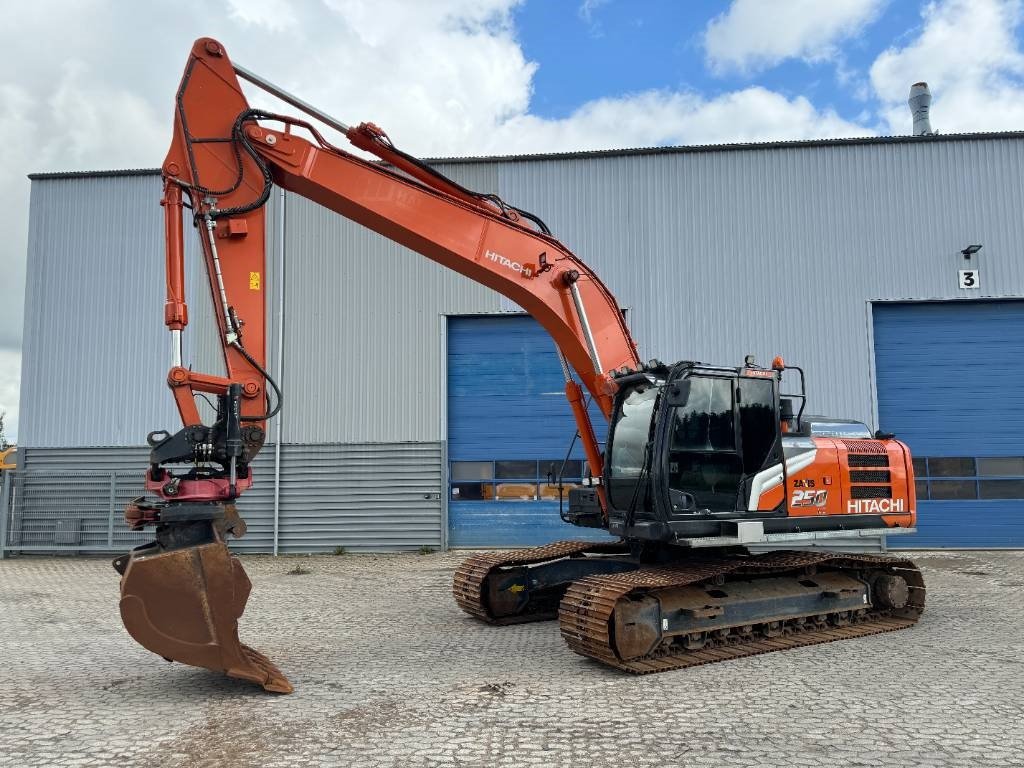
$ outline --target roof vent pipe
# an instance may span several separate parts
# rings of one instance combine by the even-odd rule
[[[913,135],[918,136],[934,135],[930,122],[930,115],[931,95],[926,82],[919,82],[912,85],[908,101],[913,117]]]

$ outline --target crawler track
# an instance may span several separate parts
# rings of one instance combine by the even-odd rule
[[[505,625],[547,620],[557,618],[557,610],[521,614],[512,616],[496,617],[490,612],[484,587],[487,577],[495,570],[506,567],[527,565],[587,554],[625,553],[629,549],[620,542],[600,543],[570,540],[532,548],[499,552],[489,552],[477,554],[464,561],[456,571],[453,584],[453,594],[457,604],[467,613],[482,621],[496,625]]]
[[[659,672],[901,629],[915,624],[924,608],[925,586],[919,570],[909,560],[894,557],[787,551],[779,551],[753,557],[720,558],[699,562],[643,569],[632,572],[588,577],[572,583],[562,600],[559,611],[560,632],[572,651],[617,668],[639,674]],[[727,636],[711,640],[699,650],[685,650],[677,643],[666,641],[647,656],[627,660],[621,659],[614,646],[613,616],[617,602],[627,596],[692,584],[730,575],[742,576],[801,574],[810,567],[838,570],[883,570],[904,577],[910,589],[909,603],[902,609],[870,610],[863,616],[849,616],[830,619],[844,625],[821,622],[787,622],[778,635],[770,637],[765,624],[732,629]]]

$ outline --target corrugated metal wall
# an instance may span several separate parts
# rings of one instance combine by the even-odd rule
[[[595,267],[625,307],[643,358],[692,359],[736,365],[750,352],[764,363],[777,353],[808,371],[809,410],[874,422],[867,302],[874,299],[1015,296],[1024,295],[1024,261],[1019,256],[1024,234],[1023,138],[817,146],[503,164],[499,167],[501,195],[542,215],[554,231]],[[964,260],[958,251],[973,242],[985,245],[976,261],[984,274],[981,291],[959,291],[956,272]]]
[[[399,444],[334,444],[282,447],[278,543],[281,552],[329,552],[340,546],[352,551],[439,548],[444,545],[444,509],[440,492],[442,472],[442,446],[438,443],[407,443]],[[125,503],[141,493],[148,452],[145,448],[89,448],[53,449],[25,448],[22,469],[17,473],[15,511],[8,544],[13,549],[62,545],[77,551],[106,551],[111,540],[115,548],[125,549],[152,538],[151,533],[128,532],[120,517]],[[265,552],[273,551],[274,458],[272,448],[264,450],[254,462],[255,484],[239,501],[239,511],[249,527],[245,537],[228,542],[236,551]],[[108,520],[112,497],[115,511],[113,526]]]
[[[1024,137],[1003,136],[566,157],[444,162],[438,167],[469,187],[499,195],[543,217],[565,243],[596,268],[625,307],[643,356],[738,364],[748,352],[765,361],[778,352],[808,370],[809,409],[875,422],[869,301],[891,299],[1024,296],[1024,260],[1017,258],[1022,236]],[[442,501],[417,506],[404,496],[403,444],[422,451],[424,494],[441,492],[441,456],[444,438],[444,316],[496,312],[515,308],[500,296],[295,195],[286,196],[285,275],[276,275],[277,193],[268,215],[268,354],[278,369],[277,285],[284,280],[284,456],[346,444],[379,443],[370,462],[353,446],[352,467],[383,468],[371,478],[359,471],[345,483],[398,483],[392,500],[349,501],[381,505],[371,518],[351,517],[353,507],[337,506],[327,529],[352,534],[351,542],[395,543],[431,530],[439,542]],[[169,363],[169,338],[162,324],[164,268],[158,175],[37,178],[32,185],[20,434],[25,449],[142,445],[147,431],[176,427],[177,417],[163,382]],[[222,371],[211,319],[212,306],[199,267],[197,240],[187,226],[189,304],[193,321],[186,336],[186,356],[199,370]],[[985,245],[973,264],[981,270],[982,291],[956,289],[961,249],[971,242]],[[251,492],[253,546],[266,539],[267,483]],[[302,503],[306,511],[333,496],[327,480]],[[281,539],[292,549],[316,544],[299,528]],[[256,464],[261,477],[271,476],[273,452],[269,447]]]
[[[19,441],[28,446],[142,445],[147,431],[173,423],[172,401],[162,385],[170,360],[170,343],[163,325],[163,245],[159,177],[130,176],[33,181],[31,193],[20,409]]]
[[[735,363],[751,352],[764,361],[777,352],[809,371],[810,409],[874,421],[867,302],[874,299],[1024,296],[1024,261],[1017,256],[1022,236],[1024,137],[950,139],[940,141],[821,145],[506,161],[454,162],[438,166],[470,187],[493,192],[542,216],[567,244],[594,266],[626,307],[644,357]],[[127,445],[158,426],[175,424],[170,399],[163,387],[169,341],[162,325],[162,240],[157,177],[40,179],[33,182],[26,312],[21,437],[28,446]],[[283,426],[286,443],[443,440],[441,315],[492,312],[510,307],[499,296],[295,195],[287,196],[285,334],[288,405]],[[960,249],[976,241],[985,245],[978,258],[983,289],[969,293],[955,288]],[[189,291],[193,318],[203,318],[202,292]],[[198,322],[189,329],[199,362],[208,358],[197,342]]]
[[[288,194],[286,207],[285,390],[291,406],[284,416],[284,442],[301,443],[398,440],[433,441],[442,438],[442,401],[444,361],[441,341],[444,315],[499,311],[501,302],[495,293],[297,195]],[[438,168],[472,189],[496,190],[496,167],[466,164]]]

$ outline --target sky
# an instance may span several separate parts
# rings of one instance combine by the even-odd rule
[[[933,93],[932,124],[941,133],[1023,129],[1024,125],[1024,0],[442,0],[76,0],[0,0],[0,184],[0,411],[6,411],[8,438],[17,438],[24,284],[31,172],[159,167],[169,143],[173,95],[193,39],[210,35],[224,43],[231,58],[350,124],[371,120],[384,128],[401,149],[427,157],[903,134],[912,128],[906,100],[911,82],[927,80]],[[281,107],[251,93],[254,106]]]

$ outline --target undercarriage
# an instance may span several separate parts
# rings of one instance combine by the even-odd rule
[[[644,674],[901,629],[916,624],[925,604],[925,586],[919,570],[907,559],[889,556],[786,550],[754,555],[738,549],[693,551],[670,547],[640,553],[623,542],[603,544],[568,541],[531,549],[475,555],[463,563],[456,573],[453,590],[458,606],[481,621],[500,625],[558,618],[562,636],[572,651],[622,670]]]

